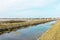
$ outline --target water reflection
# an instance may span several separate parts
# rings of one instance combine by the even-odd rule
[[[46,24],[41,24],[36,26],[23,29],[20,29],[15,32],[6,33],[2,35],[0,35],[0,40],[37,40],[38,36],[39,37],[46,31],[53,26],[51,25],[54,24],[56,21],[53,22],[45,23]]]

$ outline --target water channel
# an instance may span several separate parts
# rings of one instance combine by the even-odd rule
[[[52,28],[52,24],[53,25],[57,22],[55,21],[51,22],[46,23],[33,26],[31,26],[27,28],[21,29],[16,30],[18,31],[7,33],[3,33],[5,34],[0,35],[0,40],[37,40],[38,36],[39,37],[45,32],[49,29]]]

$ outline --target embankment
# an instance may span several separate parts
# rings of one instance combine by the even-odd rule
[[[24,28],[22,27],[26,28],[26,27],[34,25],[41,24],[52,21],[54,20],[36,20],[38,21],[33,21],[21,22],[14,22],[10,23],[12,22],[8,23],[10,22],[6,23],[8,22],[4,23],[1,23],[0,26],[0,34],[4,33],[5,32],[9,32],[14,30],[15,32],[17,29]]]
[[[54,25],[52,25],[54,26],[50,29],[39,38],[38,40],[60,40],[60,21],[56,21],[58,22]]]

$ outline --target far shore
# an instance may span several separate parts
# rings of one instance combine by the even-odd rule
[[[38,20],[34,19],[36,20],[33,20],[29,21],[31,20],[27,21],[13,21],[15,20],[9,21],[0,21],[0,34],[4,33],[5,32],[16,31],[16,30],[21,28],[25,28],[29,26],[41,24],[46,23],[51,21],[55,21],[51,19],[46,20],[45,18],[44,20],[36,19]]]

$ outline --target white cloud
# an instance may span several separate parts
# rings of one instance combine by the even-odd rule
[[[56,13],[59,12],[60,13],[59,11],[60,11],[60,4],[56,4],[55,2],[56,2],[57,0],[0,0],[0,17],[7,17],[8,16],[8,17],[16,17],[17,16],[17,17],[20,17],[21,16],[22,17],[22,15],[24,15],[23,17],[31,16],[32,15],[32,16],[39,16],[39,15],[41,16],[43,16],[43,15],[45,13],[46,15],[52,15],[53,14],[54,15],[53,13]],[[26,12],[25,9],[30,9],[30,8],[43,8],[42,12],[39,10],[39,13],[38,10],[36,10],[37,12],[35,12],[35,10],[33,11],[33,10],[27,10]],[[49,8],[56,8],[56,10],[48,9],[46,6],[50,6]],[[46,8],[47,8],[47,11],[43,11],[43,10],[46,10]],[[3,15],[4,13],[8,15]],[[44,7],[46,7],[45,9],[44,9]],[[43,13],[40,15],[40,13]],[[18,12],[16,12],[18,10]],[[21,12],[22,9],[22,12]],[[52,11],[49,10],[52,10]],[[49,13],[52,13],[52,14]],[[14,13],[12,14],[12,13]],[[29,13],[31,13],[29,14]],[[24,10],[24,11],[23,11]],[[52,12],[53,11],[53,12]],[[2,14],[1,13],[2,13]],[[14,14],[14,15],[13,15]],[[25,14],[25,15],[24,15]]]
[[[57,0],[0,0],[0,11],[5,11],[9,9],[9,8],[13,8],[17,10],[25,9],[37,7],[43,7],[51,4]]]
[[[53,4],[53,3],[57,1],[55,0],[21,0],[23,1],[17,0],[15,7],[17,9],[25,9],[32,8],[36,7],[34,8],[39,7],[45,7],[45,6]]]
[[[0,11],[5,11],[6,10],[14,4],[15,1],[16,3],[16,0],[0,0]]]

